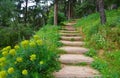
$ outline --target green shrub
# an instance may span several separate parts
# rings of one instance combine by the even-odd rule
[[[90,65],[96,69],[100,70],[101,71],[105,69],[108,65],[104,60],[100,59],[97,57],[95,57],[95,61]]]
[[[115,50],[117,51],[110,51],[112,52],[109,51],[104,54],[105,55],[104,59],[105,58],[107,62],[108,62],[110,75],[113,76],[110,78],[119,78],[120,76],[120,62],[119,64],[120,58],[120,50]]]
[[[66,20],[66,18],[64,14],[65,13],[58,12],[58,24],[60,24]],[[49,24],[53,25],[54,23],[54,12],[50,12],[49,14],[48,23]]]
[[[18,26],[14,27],[3,27],[0,31],[0,46],[3,47],[8,46],[6,45],[11,45],[12,46],[16,44],[24,38],[27,39],[31,38],[30,37],[33,33],[33,32],[32,28],[28,27],[24,27],[23,24],[18,24]]]
[[[14,46],[14,47],[12,50],[10,46],[3,48],[1,51],[2,54],[0,58],[0,78],[52,78],[52,72],[59,69],[60,68],[59,64],[60,65],[58,61],[58,56],[56,52],[53,52],[53,50],[49,50],[47,46],[44,44],[43,40],[38,37],[40,36],[35,35],[32,40],[26,40],[22,41],[19,45]]]
[[[97,51],[96,50],[91,48],[88,52],[85,53],[85,55],[92,57],[97,55]]]
[[[95,48],[101,49],[102,48],[106,48],[106,45],[107,43],[105,39],[101,34],[97,33],[97,34],[92,35],[91,42],[90,40],[91,44],[93,43]]]

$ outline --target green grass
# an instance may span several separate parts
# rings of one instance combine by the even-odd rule
[[[52,26],[47,25],[41,29],[37,32],[35,33],[41,37],[45,44],[46,45],[47,45],[49,49],[55,50],[56,48],[62,45],[60,42],[58,42],[60,38],[60,36],[58,32],[59,32],[59,27],[58,26],[54,26],[50,25]]]
[[[92,48],[90,48],[88,52],[85,53],[86,56],[93,57],[97,55],[97,51]]]
[[[84,66],[89,65],[85,62],[81,62],[81,63],[74,64],[77,66]]]
[[[99,13],[95,13],[90,15],[86,17],[84,17],[78,20],[76,25],[76,29],[77,28],[79,29],[81,26],[82,28],[82,29],[85,35],[85,40],[86,44],[85,46],[89,48],[91,48],[94,50],[89,51],[86,55],[90,56],[95,58],[95,61],[90,65],[93,67],[99,70],[103,76],[103,78],[120,78],[120,45],[119,47],[120,43],[120,8],[116,10],[106,11],[107,21],[107,23],[103,25],[100,24],[100,22]],[[94,49],[100,51],[98,50],[104,50],[104,51],[101,56],[100,53],[95,52]]]
[[[87,45],[88,43],[88,45],[92,44],[91,47],[94,47],[98,49],[120,49],[120,45],[119,47],[120,41],[120,18],[119,13],[120,15],[120,9],[116,10],[106,11],[107,21],[108,22],[104,25],[102,25],[100,24],[99,13],[96,13],[82,18],[77,21],[76,27],[80,27],[80,25],[83,29],[84,34],[85,32],[86,37],[86,41],[88,41]]]
[[[78,63],[72,64],[74,63],[68,63],[68,65],[75,66],[84,66],[89,65],[85,62],[80,62],[82,63]]]

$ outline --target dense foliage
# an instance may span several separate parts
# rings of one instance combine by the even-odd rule
[[[4,27],[6,28],[2,27],[1,26],[0,33],[0,45],[1,47],[5,47],[5,46],[9,45],[13,46],[19,42],[23,39],[29,39],[32,34],[34,33],[33,29],[29,26],[23,27],[23,24],[19,24],[18,26]]]
[[[58,56],[56,51],[55,53],[55,48],[56,50],[57,46],[56,44],[59,38],[58,34],[57,32],[58,28],[54,26],[55,27],[51,27],[53,29],[49,29],[51,28],[47,26],[46,26],[38,32],[36,33],[38,34],[42,34],[42,36],[36,35],[32,36],[34,37],[30,39],[32,40],[25,40],[21,42],[17,45],[14,46],[14,48],[11,48],[11,46],[8,46],[4,48],[0,51],[1,52],[0,57],[0,78],[44,78],[52,78],[52,72],[59,69],[60,67],[60,65],[58,61]],[[55,35],[52,35],[53,33]],[[47,37],[47,38],[44,37],[48,36]],[[49,35],[50,33],[51,35]],[[51,31],[48,31],[49,30]],[[44,33],[45,32],[47,33]]]
[[[62,22],[66,21],[66,17],[65,17],[64,13],[60,12],[58,12],[58,22],[59,26]],[[53,11],[50,11],[48,19],[48,22],[46,23],[53,25],[54,21],[54,15]]]

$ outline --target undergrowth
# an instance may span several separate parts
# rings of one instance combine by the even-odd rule
[[[13,47],[15,48],[13,48],[10,46],[5,47],[1,50],[0,51],[0,78],[54,78],[52,74],[55,70],[56,71],[60,69],[60,62],[58,60],[59,56],[56,49],[57,49],[58,46],[60,46],[60,43],[57,42],[59,38],[58,31],[59,28],[56,26],[45,26],[37,32],[36,33],[30,40],[24,40],[18,44]]]

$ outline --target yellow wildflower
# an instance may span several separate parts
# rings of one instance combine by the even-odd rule
[[[36,40],[40,39],[38,35],[34,35],[33,37],[35,41]]]
[[[29,41],[27,40],[25,40],[21,42],[21,44],[24,48],[25,47],[29,44]]]
[[[18,45],[15,45],[14,47],[16,50],[20,48]]]
[[[3,51],[2,54],[3,56],[7,56],[8,54],[8,52],[7,51]]]
[[[14,68],[12,67],[11,66],[8,70],[8,73],[11,74],[14,72]]]
[[[11,46],[8,46],[4,48],[3,47],[2,51],[9,51],[11,48]]]
[[[17,57],[16,60],[18,62],[22,62],[24,60],[20,57]]]
[[[22,69],[22,74],[25,75],[29,74],[28,73],[28,72],[25,68],[23,71]]]
[[[0,62],[5,62],[6,58],[5,57],[1,57],[0,60]]]
[[[34,41],[32,41],[28,44],[32,47],[36,47],[34,46],[36,45]]]
[[[35,42],[39,45],[42,45],[42,40],[38,40]]]
[[[30,60],[33,61],[36,59],[36,54],[32,54],[30,57]]]
[[[14,64],[17,64],[17,61],[15,61]]]
[[[6,58],[5,57],[1,57],[0,60],[0,66],[2,67],[6,65],[5,60],[6,62]]]
[[[39,62],[40,66],[41,65],[45,63],[42,61]]]
[[[9,50],[11,49],[11,46],[7,46],[6,49]]]
[[[4,48],[0,51],[6,51],[8,49]]]
[[[0,71],[0,78],[6,78],[7,74],[6,71]]]
[[[11,49],[9,52],[9,54],[10,54],[14,56],[16,53],[15,49]]]

